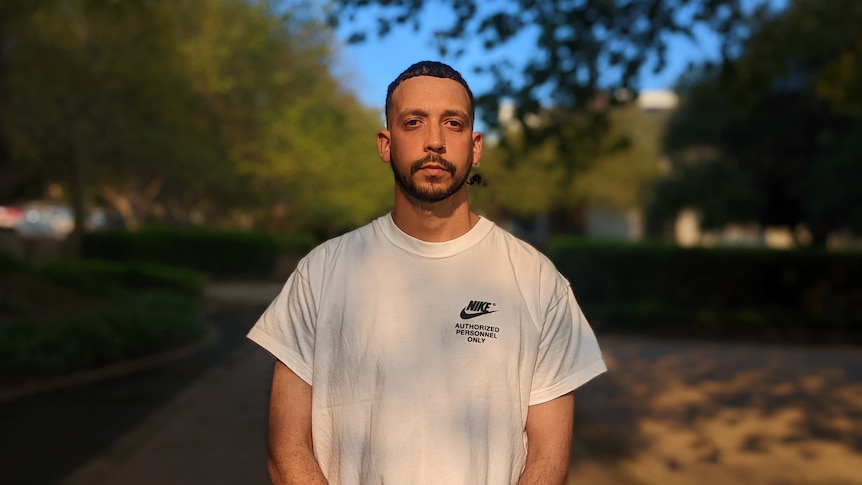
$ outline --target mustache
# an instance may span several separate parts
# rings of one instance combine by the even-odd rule
[[[415,161],[411,165],[411,176],[427,165],[432,164],[438,165],[453,175],[456,169],[453,164],[438,154],[430,154],[423,158]]]

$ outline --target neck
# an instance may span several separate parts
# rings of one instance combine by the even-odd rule
[[[470,211],[467,201],[466,188],[462,189],[447,199],[436,203],[426,203],[411,198],[396,188],[395,207],[392,214],[393,221],[404,233],[421,240],[428,242],[443,242],[452,240],[465,234],[478,222],[480,216]]]

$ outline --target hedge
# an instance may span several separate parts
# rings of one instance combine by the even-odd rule
[[[26,318],[11,324],[0,322],[0,384],[8,384],[30,379],[48,378],[137,358],[189,342],[203,335],[204,325],[194,301],[182,296],[165,292],[147,291],[140,293],[127,295],[115,304],[102,309],[36,320]]]
[[[98,260],[60,260],[40,266],[37,271],[48,280],[83,294],[113,296],[124,292],[151,289],[166,290],[193,297],[201,297],[205,283],[205,278],[201,273],[187,269],[146,262],[122,262]]]
[[[38,267],[18,262],[0,252],[0,262],[6,270],[2,274],[4,288],[0,296],[0,384],[7,385],[30,379],[53,377],[160,352],[194,340],[202,336],[205,330],[198,303],[204,284],[204,275],[188,270],[149,263],[127,263],[100,261],[58,261]]]
[[[83,240],[83,254],[85,258],[119,261],[133,261],[157,263],[193,269],[209,275],[224,276],[242,276],[257,277],[269,275],[277,265],[280,257],[286,254],[304,254],[314,247],[316,239],[309,235],[293,234],[278,236],[257,232],[235,232],[200,229],[180,229],[150,228],[133,232],[121,230],[102,231],[87,233]]]
[[[670,332],[687,335],[772,336],[779,338],[861,338],[862,334],[862,253],[812,250],[781,250],[726,248],[686,248],[657,244],[619,244],[594,242],[571,238],[556,238],[549,242],[547,252],[558,268],[570,281],[578,299],[587,312],[605,329]]]

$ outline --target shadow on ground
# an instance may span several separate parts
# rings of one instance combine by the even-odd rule
[[[674,484],[705,485],[735,483],[764,484],[862,484],[862,352],[857,348],[834,348],[661,340],[605,335],[601,340],[610,371],[576,393],[578,412],[575,452],[573,458],[573,480],[581,469],[608,468],[618,477],[613,483]]]

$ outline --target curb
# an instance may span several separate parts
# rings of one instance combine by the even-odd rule
[[[51,390],[66,388],[94,382],[141,370],[185,357],[213,344],[221,338],[220,332],[209,323],[206,332],[200,339],[180,347],[130,361],[126,361],[94,369],[84,370],[60,377],[43,380],[35,380],[8,387],[0,387],[0,404],[31,395]],[[254,282],[234,281],[209,284],[205,287],[202,297],[203,304],[216,303],[240,303],[267,304],[272,300],[284,284],[283,282]]]
[[[209,325],[204,336],[192,343],[157,354],[130,361],[126,361],[95,369],[80,371],[64,376],[45,380],[31,381],[12,387],[4,388],[0,387],[0,404],[27,396],[47,391],[83,385],[141,370],[188,356],[218,341],[221,337],[220,331]]]

